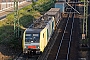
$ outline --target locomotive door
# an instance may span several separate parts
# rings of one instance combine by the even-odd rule
[[[46,33],[46,29],[42,32],[41,36],[42,34],[42,37],[40,42],[40,46],[42,53],[45,47],[46,47],[47,41]]]

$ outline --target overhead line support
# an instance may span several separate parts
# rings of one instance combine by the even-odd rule
[[[14,0],[14,32],[15,38],[19,38],[19,22],[18,9],[18,0]]]
[[[84,13],[83,26],[83,34],[85,34],[87,38],[87,26],[88,13],[88,0],[84,0]]]

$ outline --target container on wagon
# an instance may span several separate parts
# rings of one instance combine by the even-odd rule
[[[60,8],[60,12],[63,13],[64,13],[65,8],[66,4],[65,2],[56,2],[55,4],[55,8]]]
[[[61,18],[60,14],[61,16],[60,12],[60,8],[52,8],[47,12],[44,14],[49,16],[48,17],[48,18],[52,16],[54,17],[55,23],[55,29],[56,27],[60,21],[60,16]]]

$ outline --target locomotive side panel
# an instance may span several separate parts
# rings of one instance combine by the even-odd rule
[[[52,34],[54,31],[55,23],[54,25],[55,21],[51,18],[47,26],[47,31],[48,35],[46,36],[49,38],[47,38],[49,42],[50,37],[51,39]]]
[[[27,53],[24,51],[25,47],[25,32],[24,30],[23,37],[22,43],[23,53]]]
[[[47,43],[47,28],[44,28],[40,33],[40,51],[43,52],[45,47]]]
[[[46,47],[49,41],[49,39],[50,39],[53,32],[54,26],[54,20],[50,19],[50,20],[47,24],[45,28],[40,32],[40,51],[42,51],[43,52],[45,47]]]

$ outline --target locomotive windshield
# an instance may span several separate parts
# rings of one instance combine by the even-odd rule
[[[39,43],[40,35],[38,34],[26,34],[25,37],[25,42],[28,43]]]

